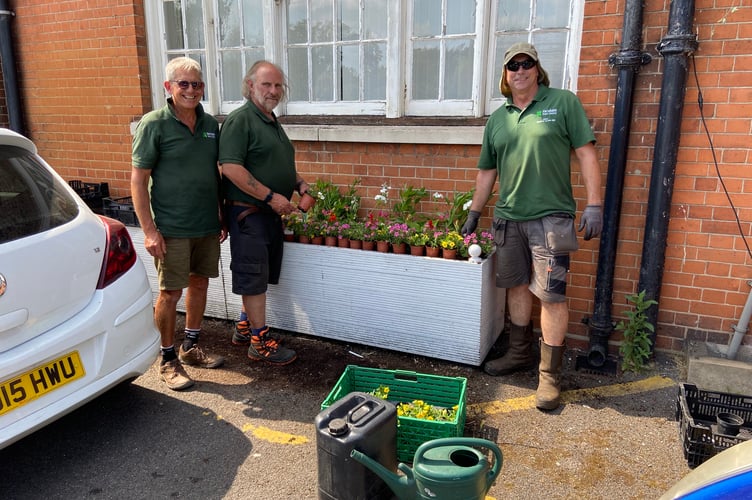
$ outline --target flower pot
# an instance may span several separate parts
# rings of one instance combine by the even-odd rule
[[[290,242],[294,242],[295,241],[295,237],[294,233],[290,232],[285,232],[284,235],[284,241]]]
[[[362,249],[363,245],[363,240],[351,239],[349,241],[349,247],[352,249]]]
[[[325,245],[328,246],[337,246],[337,237],[335,236],[326,236],[324,240]]]
[[[451,260],[456,259],[457,255],[457,249],[449,249],[446,248],[442,249],[442,257],[445,259],[449,259]]]
[[[298,207],[301,211],[306,212],[315,204],[316,200],[314,197],[306,192],[302,195],[300,200],[298,204]]]
[[[343,248],[349,248],[350,246],[350,240],[347,238],[338,238],[337,241],[337,246]]]
[[[439,257],[441,252],[439,247],[433,246],[427,246],[425,249],[426,254],[428,257],[432,257],[436,258]]]
[[[309,244],[311,243],[311,239],[309,236],[305,235],[299,235],[298,238],[298,242],[304,244]]]
[[[315,245],[322,245],[324,242],[324,237],[322,236],[315,236],[311,238],[311,243]]]
[[[389,247],[390,245],[388,241],[377,241],[376,244],[376,248],[378,252],[381,252],[386,253],[389,251]]]
[[[421,245],[411,245],[410,248],[410,254],[414,256],[423,256],[425,252],[425,246]]]
[[[407,247],[406,243],[393,243],[392,246],[393,253],[398,254],[405,254],[407,251]]]
[[[362,249],[368,251],[373,251],[375,248],[375,242],[371,240],[364,240],[362,243]]]

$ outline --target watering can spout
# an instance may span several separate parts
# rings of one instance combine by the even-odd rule
[[[350,454],[352,458],[364,465],[377,475],[387,484],[399,500],[418,500],[415,483],[411,469],[404,464],[400,463],[397,467],[406,474],[401,477],[385,467],[377,461],[357,450],[353,449]]]

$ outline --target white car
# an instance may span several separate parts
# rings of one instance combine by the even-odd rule
[[[154,325],[152,293],[144,266],[138,257],[126,228],[121,222],[95,214],[67,183],[38,155],[35,145],[28,139],[12,131],[0,128],[0,450],[71,411],[122,382],[133,379],[147,371],[158,357],[159,335]]]

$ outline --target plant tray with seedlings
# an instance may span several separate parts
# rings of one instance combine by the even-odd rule
[[[127,226],[139,226],[132,199],[129,195],[128,197],[114,198],[106,198],[103,200],[104,204],[104,215],[120,221]]]
[[[732,446],[748,440],[752,437],[752,396],[748,396],[719,392],[705,391],[698,389],[696,385],[684,383],[680,387],[676,407],[676,417],[680,425],[680,435],[683,440],[684,455],[690,467],[695,467],[711,457]],[[736,420],[736,425],[727,425],[727,419]]]
[[[458,437],[463,435],[466,416],[465,408],[467,379],[463,377],[448,377],[398,370],[386,370],[348,365],[335,386],[321,405],[322,410],[327,408],[335,402],[351,392],[375,393],[380,387],[389,387],[386,400],[398,405],[401,403],[412,404],[417,400],[436,408],[444,408],[450,410],[457,407],[454,419],[447,421],[428,420],[407,416],[398,416],[397,447],[398,460],[404,463],[412,463],[417,448],[425,442],[444,437]]]

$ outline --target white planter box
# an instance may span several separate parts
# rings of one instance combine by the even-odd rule
[[[494,259],[487,259],[481,264],[459,261],[294,243],[286,243],[280,285],[270,286],[267,298],[267,322],[270,326],[284,330],[448,360],[477,366],[481,364],[504,326],[505,290],[495,288]],[[236,319],[241,307],[240,297],[231,293],[229,242],[222,245],[222,272],[219,278],[211,280],[206,315],[226,319]],[[156,295],[156,275],[151,258],[143,249],[143,235],[139,228],[129,228],[139,254],[145,262]]]

